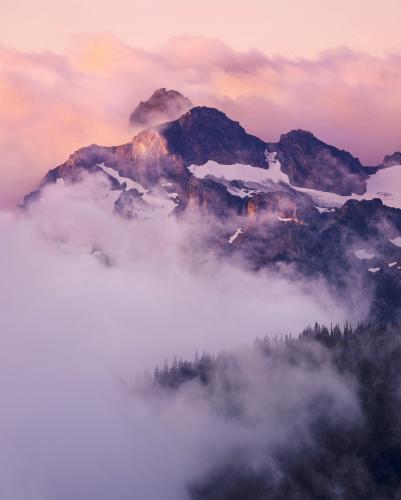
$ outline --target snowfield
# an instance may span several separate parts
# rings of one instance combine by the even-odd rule
[[[401,165],[395,165],[395,166],[379,170],[376,174],[372,175],[367,182],[367,194],[370,198],[366,198],[363,194],[364,199],[381,198],[384,204],[390,207],[401,208]]]
[[[316,206],[317,210],[321,213],[327,212],[334,208],[339,208],[350,199],[361,200],[369,200],[380,197],[384,204],[390,207],[401,208],[401,164],[381,170],[369,177],[367,184],[367,190],[365,194],[359,195],[344,196],[333,193],[307,188],[298,187],[291,185],[288,175],[281,171],[281,163],[276,157],[276,153],[266,153],[266,160],[268,168],[263,168],[240,164],[224,165],[211,160],[202,165],[192,165],[187,168],[197,178],[202,179],[209,177],[224,184],[230,193],[241,198],[250,197],[257,192],[270,192],[275,184],[278,191],[280,185],[287,186],[310,197]],[[232,185],[233,180],[243,184],[242,189]]]
[[[207,177],[212,177],[217,180],[221,179],[228,181],[240,181],[244,183],[257,183],[263,185],[263,183],[268,181],[279,182],[277,179],[277,173],[263,168],[240,164],[224,165],[211,160],[202,165],[192,165],[188,167],[189,170],[196,178],[203,179]],[[288,176],[283,173],[282,181],[287,184],[289,184]]]

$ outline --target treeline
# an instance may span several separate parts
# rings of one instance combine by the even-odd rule
[[[266,449],[266,457],[255,466],[248,450],[239,450],[208,473],[187,485],[190,497],[195,500],[242,500],[381,499],[400,499],[401,495],[401,330],[399,325],[367,324],[327,327],[317,324],[304,330],[297,338],[288,335],[272,338],[266,337],[256,340],[252,346],[237,352],[224,352],[214,356],[203,354],[190,361],[176,360],[171,364],[155,370],[149,381],[153,390],[174,393],[195,383],[202,388],[216,411],[225,418],[241,420],[245,411],[239,402],[244,400],[243,394],[249,380],[244,368],[257,361],[266,367],[266,372],[259,370],[261,394],[275,391],[274,404],[280,405],[280,401],[290,397],[291,388],[299,385],[296,376],[312,377],[317,373],[334,373],[351,385],[359,408],[358,418],[352,419],[337,413],[329,394],[320,393],[310,400],[311,423],[309,428],[310,438],[299,447],[286,442],[272,449]],[[294,420],[300,415],[296,405],[292,410]],[[285,383],[281,383],[280,376],[287,377]]]
[[[245,349],[270,357],[274,352],[275,356],[283,356],[296,362],[296,352],[300,357],[302,348],[309,342],[318,342],[323,346],[331,351],[334,360],[340,369],[347,369],[353,372],[356,368],[356,360],[354,353],[360,355],[367,350],[381,349],[384,342],[387,349],[392,347],[392,342],[401,332],[401,327],[397,325],[360,323],[354,327],[347,323],[342,327],[338,325],[328,327],[315,323],[315,325],[305,328],[296,338],[290,334],[270,336],[255,339],[253,346]],[[218,368],[235,362],[238,353],[232,352],[222,352],[215,355],[204,353],[200,356],[196,354],[194,360],[190,361],[175,358],[171,364],[166,360],[163,367],[157,366],[151,375],[147,372],[144,377],[144,381],[148,383],[150,379],[155,386],[168,389],[177,389],[181,384],[196,380],[205,385],[211,382],[214,374]],[[302,352],[303,357],[306,352]]]

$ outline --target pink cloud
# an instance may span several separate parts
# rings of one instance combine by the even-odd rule
[[[74,38],[69,50],[63,56],[50,53],[23,53],[10,49],[0,49],[0,99],[1,103],[0,140],[1,165],[0,170],[0,205],[16,203],[25,192],[30,190],[47,170],[62,162],[74,150],[89,143],[114,144],[127,141],[134,132],[128,128],[128,116],[139,100],[149,97],[154,89],[162,86],[179,90],[197,104],[216,106],[241,123],[251,132],[266,140],[276,140],[280,134],[294,128],[309,129],[324,140],[349,150],[366,164],[378,163],[385,154],[401,148],[401,103],[398,90],[401,86],[401,53],[381,58],[344,49],[324,53],[316,60],[270,59],[259,51],[236,52],[218,40],[199,37],[184,37],[172,39],[167,45],[153,51],[130,47],[112,35],[86,35]]]

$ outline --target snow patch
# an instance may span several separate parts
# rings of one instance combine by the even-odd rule
[[[377,268],[369,268],[368,271],[372,273],[374,273],[378,272],[381,268],[379,267]]]
[[[220,164],[214,161],[210,160],[202,165],[192,165],[187,168],[196,178],[203,179],[207,177],[212,177],[216,179],[222,179],[228,181],[236,181],[262,183],[270,179],[270,174],[268,169],[257,167],[250,165],[237,164],[227,165]]]
[[[228,243],[231,244],[237,239],[240,234],[243,234],[243,230],[240,228],[238,228],[233,235],[229,237]]]
[[[281,182],[285,184],[290,185],[290,181],[288,175],[284,173],[281,169],[281,165],[280,161],[276,157],[277,153],[275,152],[270,153],[266,151],[265,156],[269,168],[268,170],[269,174],[269,178],[272,182],[277,183]]]
[[[323,213],[333,212],[335,210],[334,208],[330,208],[315,206],[315,207],[319,212],[320,213],[322,214]]]
[[[401,208],[401,165],[397,165],[383,169],[380,169],[367,180],[367,194],[370,198],[369,199],[376,197],[381,199],[385,205],[397,208]]]
[[[235,196],[237,196],[241,198],[249,197],[250,198],[255,194],[256,194],[261,191],[259,191],[254,189],[246,188],[238,188],[231,185],[226,186],[226,187],[229,193]]]
[[[375,257],[375,253],[370,253],[367,251],[363,249],[357,249],[359,250],[355,250],[354,253],[355,257],[356,257],[361,260],[370,260],[374,258]]]
[[[393,239],[388,240],[390,241],[390,242],[399,247],[401,247],[401,237],[397,237]]]
[[[393,262],[392,262],[388,264],[388,267],[391,267],[389,268],[394,267],[397,263],[397,261]]]
[[[288,218],[278,217],[278,220],[282,222],[297,222],[294,218],[290,217]]]
[[[97,166],[102,169],[105,174],[115,179],[120,184],[121,188],[125,182],[127,190],[134,189],[143,194],[147,191],[142,185],[136,182],[129,178],[121,176],[118,171],[110,167],[108,167],[103,163],[98,163]]]

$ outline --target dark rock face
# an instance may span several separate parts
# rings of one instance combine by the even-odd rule
[[[371,234],[381,230],[382,227],[394,227],[399,230],[401,230],[400,210],[395,208],[385,206],[380,199],[376,198],[371,200],[348,200],[337,212],[337,218],[346,221],[354,231],[358,232],[363,235],[368,233]]]
[[[185,165],[201,165],[210,159],[222,164],[241,163],[266,168],[265,151],[266,146],[263,141],[254,136],[247,134],[240,124],[230,119],[223,113],[213,108],[197,107],[192,109],[178,120],[170,123],[159,129],[165,138],[170,152],[181,157]]]
[[[326,144],[315,137],[312,133],[301,130],[294,130],[286,134],[282,135],[278,143],[268,145],[268,151],[277,151],[277,158],[281,161],[282,170],[287,173],[292,184],[296,186],[316,189],[335,193],[343,195],[362,194],[366,191],[366,180],[368,176],[358,159],[354,158],[351,154]]]
[[[332,212],[320,214],[304,208],[303,212],[288,218],[276,217],[251,219],[236,222],[237,227],[242,227],[241,238],[231,245],[225,243],[222,251],[231,255],[240,255],[252,270],[258,271],[264,268],[275,269],[289,278],[304,277],[315,279],[323,279],[340,299],[345,298],[344,306],[372,320],[384,320],[401,319],[401,248],[389,241],[401,233],[401,210],[388,207],[382,204],[381,200],[359,201],[351,200],[342,207]],[[372,257],[366,260],[357,258],[355,251],[360,249],[367,250]],[[227,229],[226,238],[219,239],[226,242],[229,233]],[[269,214],[274,214],[270,206]],[[378,269],[374,273],[368,269]]]
[[[379,168],[386,168],[391,167],[397,165],[401,165],[401,152],[395,152],[394,154],[385,156],[382,163],[377,167]]]
[[[152,96],[146,101],[141,101],[131,115],[129,120],[131,125],[141,127],[145,127],[153,124],[176,119],[192,107],[191,101],[180,93],[174,90],[166,90],[166,88],[160,88],[154,92]]]
[[[268,262],[276,262],[280,260],[280,255],[287,255],[288,259],[282,260],[294,263],[307,270],[310,275],[316,275],[320,274],[334,281],[349,271],[348,263],[364,265],[366,269],[366,264],[385,268],[392,259],[401,263],[401,249],[389,241],[401,232],[401,210],[388,207],[382,204],[381,200],[374,199],[367,201],[350,200],[344,206],[329,213],[320,214],[305,207],[299,217],[293,217],[286,222],[282,217],[273,223],[267,220],[267,226],[261,224],[249,226],[249,239],[259,244],[263,241],[264,255],[260,262],[261,267]],[[352,252],[359,248],[369,249],[374,256],[371,261],[358,260]],[[242,241],[244,245],[248,244],[245,230],[245,235]],[[327,271],[327,267],[331,267],[331,272]]]

